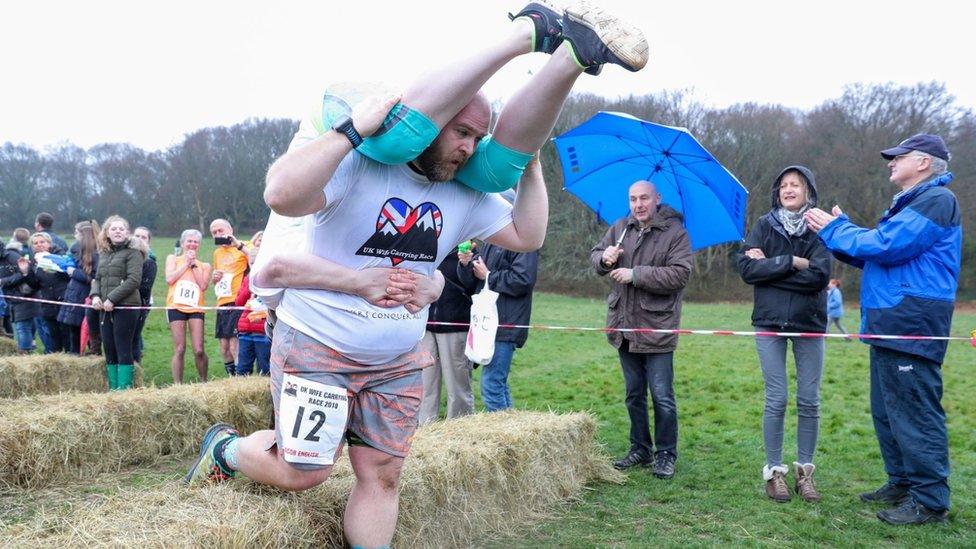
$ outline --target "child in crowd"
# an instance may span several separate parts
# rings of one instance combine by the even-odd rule
[[[245,376],[253,373],[253,366],[256,361],[258,373],[265,376],[270,375],[270,358],[271,342],[265,333],[265,323],[267,316],[267,308],[258,296],[253,295],[250,289],[250,277],[245,275],[236,298],[235,306],[246,306],[240,317],[237,325],[239,345],[236,369],[236,375]]]
[[[835,325],[841,334],[848,334],[841,324],[841,320],[844,314],[843,305],[843,297],[840,289],[841,283],[841,279],[831,279],[828,284],[827,308],[828,324],[828,329],[831,324]]]

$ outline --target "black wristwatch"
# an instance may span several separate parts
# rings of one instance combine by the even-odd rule
[[[351,143],[353,148],[357,148],[363,142],[363,138],[355,128],[352,119],[348,116],[344,116],[340,118],[333,124],[332,129],[337,132],[346,136]]]

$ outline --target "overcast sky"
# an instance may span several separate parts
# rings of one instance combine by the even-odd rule
[[[170,0],[165,2],[30,0],[4,3],[0,11],[0,141],[24,142],[40,147],[67,140],[86,147],[103,142],[130,142],[147,149],[163,148],[180,141],[185,133],[207,126],[235,124],[249,117],[298,117],[315,94],[332,80],[381,80],[401,84],[422,70],[475,50],[507,31],[506,12],[521,9],[519,1],[452,1],[320,0],[315,2],[199,1]],[[666,1],[602,0],[602,4],[638,23],[647,35],[652,53],[647,68],[635,74],[610,66],[598,77],[582,76],[575,89],[611,96],[692,88],[696,99],[717,107],[743,102],[776,103],[805,110],[842,93],[845,84],[892,82],[909,85],[922,81],[943,81],[961,105],[976,109],[976,76],[971,28],[976,10],[970,2],[821,0],[814,2],[766,1]],[[545,57],[534,53],[510,64],[485,86],[490,97],[504,100]]]

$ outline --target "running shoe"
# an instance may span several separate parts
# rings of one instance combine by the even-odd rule
[[[509,13],[509,18],[513,21],[519,18],[524,18],[533,23],[533,51],[552,54],[562,42],[563,15],[564,11],[563,6],[552,0],[536,0],[529,3],[520,11],[516,14]]]
[[[634,73],[646,65],[648,58],[648,45],[644,34],[637,28],[619,19],[604,9],[583,0],[567,8],[563,20],[563,38],[570,43],[573,55],[578,65],[587,68],[608,63],[616,64]]]
[[[222,441],[230,437],[236,437],[240,435],[231,425],[224,423],[218,423],[208,428],[203,437],[199,454],[197,459],[189,469],[183,480],[186,485],[205,483],[214,483],[228,480],[234,476],[234,472],[221,466],[216,457],[215,450]]]

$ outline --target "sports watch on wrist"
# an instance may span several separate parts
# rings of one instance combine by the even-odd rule
[[[348,116],[343,116],[336,120],[332,127],[333,130],[346,136],[354,148],[356,148],[363,142],[363,138],[355,128],[352,119]]]

